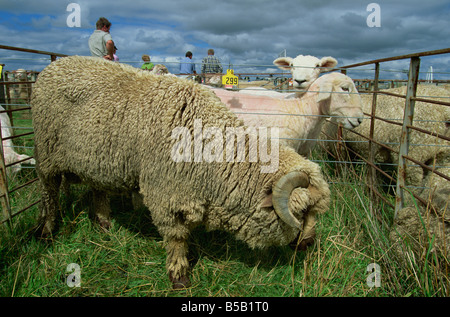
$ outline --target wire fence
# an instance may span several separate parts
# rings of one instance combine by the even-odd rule
[[[407,169],[413,167],[419,167],[423,169],[424,174],[429,173],[436,174],[444,180],[443,182],[447,187],[450,176],[448,161],[449,153],[448,149],[450,140],[448,132],[448,126],[450,117],[447,118],[449,102],[449,95],[448,86],[446,86],[443,95],[435,96],[421,96],[417,94],[419,82],[419,74],[421,59],[425,57],[449,53],[450,49],[444,49],[442,50],[425,52],[371,61],[347,66],[341,69],[345,72],[354,68],[369,65],[374,65],[372,100],[371,114],[366,113],[371,119],[370,129],[368,137],[365,136],[368,142],[369,153],[368,162],[372,176],[368,185],[371,186],[374,192],[375,174],[382,171],[375,165],[370,163],[374,161],[374,144],[384,148],[391,152],[395,152],[398,156],[398,161],[396,167],[396,180],[391,176],[384,173],[396,185],[395,218],[398,213],[405,205],[406,192],[411,192],[406,180],[407,173]],[[378,86],[380,73],[380,64],[386,62],[394,61],[395,60],[409,60],[408,80],[406,83],[406,95],[379,90]],[[442,156],[438,158],[441,153],[434,154],[434,160],[420,161],[408,155],[411,151],[411,147],[419,146],[410,142],[412,133],[417,133],[417,132],[437,138],[444,151]],[[417,122],[414,119],[416,102],[423,102],[427,104],[439,105],[443,108],[436,111],[443,114],[442,119],[436,122],[441,128],[442,133],[419,128],[413,125]],[[392,98],[403,98],[404,102],[403,113],[401,113],[403,119],[401,123],[379,117],[375,115],[378,106],[377,97],[385,94]],[[374,139],[375,123],[381,120],[394,125],[401,125],[401,133],[399,137],[398,147],[395,149],[377,141]],[[427,205],[433,205],[422,195],[412,192],[412,195],[421,203]],[[447,84],[449,81],[439,81],[435,84]],[[424,187],[416,186],[409,186],[415,188],[425,189]],[[444,172],[437,171],[437,164]],[[422,117],[422,122],[429,121]],[[425,146],[431,146],[428,142]],[[439,98],[439,100],[429,98]],[[423,149],[424,152],[429,149]]]
[[[8,103],[8,99],[3,99],[4,102],[0,111],[2,118],[0,126],[0,136],[2,140],[0,147],[1,151],[0,160],[0,197],[2,209],[2,218],[0,218],[0,223],[11,222],[12,218],[29,209],[39,203],[39,199],[35,197],[34,190],[30,191],[31,186],[36,186],[37,180],[34,168],[34,160],[32,156],[33,148],[33,129],[31,125],[31,116],[29,104],[24,102],[20,104],[12,103]],[[16,125],[13,124],[16,118]],[[25,153],[31,153],[27,155]]]
[[[378,197],[397,212],[405,206],[406,192],[411,194],[420,202],[426,205],[430,202],[418,193],[433,189],[424,183],[409,184],[407,178],[407,171],[413,168],[422,169],[424,175],[433,174],[447,182],[450,178],[450,142],[449,132],[450,118],[438,119],[415,115],[415,104],[431,104],[448,109],[450,102],[449,73],[437,70],[436,74],[440,74],[440,79],[430,82],[429,78],[424,80],[419,80],[420,59],[450,53],[450,49],[445,49],[377,60],[336,68],[334,71],[350,74],[362,98],[371,105],[364,113],[364,121],[370,122],[369,128],[365,133],[357,130],[348,130],[335,123],[336,117],[327,119],[327,126],[332,128],[323,129],[321,139],[300,139],[304,141],[317,141],[319,149],[327,155],[310,159],[316,162],[335,166],[339,171],[353,165],[366,167],[369,174],[367,179],[358,183],[349,183],[330,179],[330,184],[341,184],[367,186],[372,198]],[[5,140],[13,140],[13,152],[28,153],[32,158],[32,131],[30,107],[30,95],[39,72],[18,69],[3,73],[0,85],[0,103],[5,109],[0,115],[8,115],[11,123],[10,127],[0,127],[13,129],[13,136],[5,138],[2,134],[2,143],[0,159],[0,197],[3,213],[0,223],[10,223],[13,218],[39,203],[39,198],[31,200],[27,198],[27,204],[11,204],[11,197],[30,186],[36,186],[37,177],[33,166],[24,161],[13,163],[5,162]],[[233,90],[250,89],[263,89],[291,94],[300,92],[292,87],[292,74],[288,71],[281,71],[272,65],[233,65],[235,75],[239,77],[239,83]],[[376,112],[382,95],[396,99],[395,103],[401,105],[402,111],[394,116],[381,116]],[[66,55],[62,54],[9,47],[0,45],[0,49],[13,50],[29,53],[39,64],[46,59],[48,63]],[[384,141],[375,133],[377,125],[385,123],[399,128],[398,136]],[[425,95],[417,94],[419,86],[430,85],[441,87],[445,93],[438,95]],[[436,153],[434,160],[421,161],[410,155],[415,148]],[[403,60],[409,62],[409,70],[388,68],[381,69],[380,64]],[[377,160],[377,153],[385,151],[394,154],[395,160]],[[394,192],[395,204],[386,198],[385,191],[379,188],[386,187]],[[244,114],[277,116],[286,114],[262,113],[254,111]],[[428,138],[421,139],[417,134],[430,136],[440,141],[430,142]],[[380,73],[393,75],[394,79],[380,79]],[[391,91],[405,86],[406,94]],[[377,179],[380,175],[389,181],[382,185]],[[20,165],[21,172],[11,173],[15,165]],[[443,129],[425,129],[434,125],[444,127]],[[361,179],[357,171],[352,169],[356,180]],[[364,154],[359,151],[362,145],[365,149]],[[26,176],[22,175],[24,171],[30,171]],[[37,57],[43,54],[46,58]],[[129,64],[137,64],[136,60]],[[258,73],[258,68],[264,71]],[[271,67],[271,72],[266,71]]]

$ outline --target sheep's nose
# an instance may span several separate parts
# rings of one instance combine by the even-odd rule
[[[295,80],[295,82],[296,82],[300,85],[304,83],[305,82],[307,81],[305,80]]]

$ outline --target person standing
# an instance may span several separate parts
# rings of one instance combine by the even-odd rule
[[[209,49],[208,52],[208,56],[204,57],[202,61],[202,66],[201,71],[203,74],[210,73],[222,73],[223,69],[221,64],[219,60],[216,56],[214,56],[215,53],[213,49]]]
[[[192,56],[193,56],[192,52],[188,51],[185,55],[185,56],[184,60],[183,58],[180,64],[180,74],[196,74],[195,65],[193,61],[192,63]]]
[[[203,57],[201,69],[202,77],[204,77],[204,84],[208,84],[216,80],[218,76],[217,74],[222,74],[223,70],[222,66],[219,60],[214,54],[215,53],[213,49],[209,49],[208,51],[208,55],[204,58]]]
[[[113,54],[114,60],[115,62],[119,62],[119,58],[116,53],[117,49],[116,45],[115,47],[114,45],[114,50]]]
[[[111,24],[106,18],[102,17],[96,22],[96,29],[90,37],[88,42],[91,54],[93,56],[104,58],[108,60],[114,60],[114,43],[111,36],[109,32],[110,30]]]

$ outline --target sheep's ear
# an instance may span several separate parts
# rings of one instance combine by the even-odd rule
[[[319,92],[317,100],[317,102],[320,102],[325,100],[331,97],[332,87],[332,83],[330,82],[325,82],[320,85]]]
[[[272,192],[270,192],[263,200],[260,206],[260,208],[269,208],[273,207],[272,196]]]
[[[321,67],[320,72],[327,72],[333,69],[337,64],[338,63],[336,59],[332,57],[323,57],[319,62],[318,66]]]
[[[281,57],[274,60],[273,64],[279,67],[280,69],[285,70],[291,70],[291,66],[293,59],[290,57]]]

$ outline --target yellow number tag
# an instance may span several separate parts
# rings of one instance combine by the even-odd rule
[[[227,69],[227,74],[222,77],[222,83],[225,87],[226,88],[233,88],[233,87],[238,85],[238,77],[234,75],[234,71],[231,69]]]
[[[4,65],[0,64],[0,80],[2,76],[2,70],[3,66]]]

